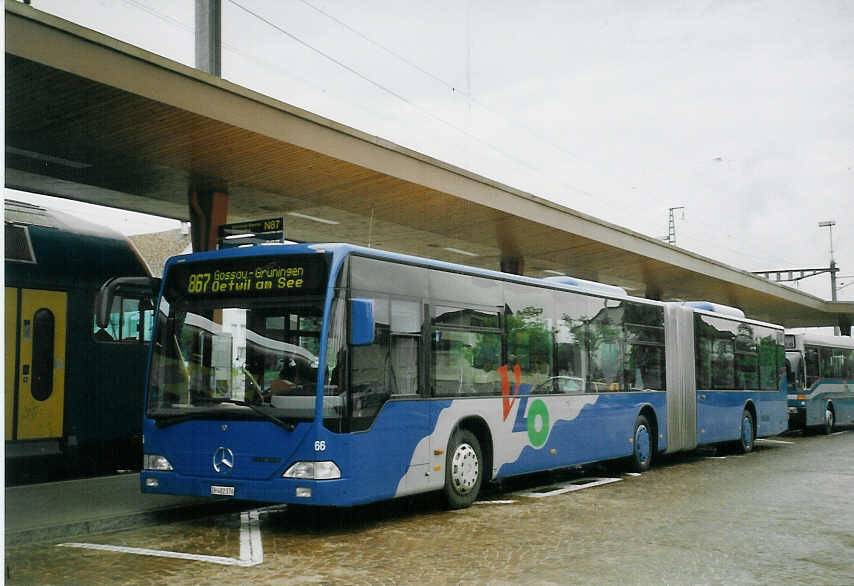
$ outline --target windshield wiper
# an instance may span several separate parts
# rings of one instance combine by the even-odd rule
[[[225,403],[247,407],[264,418],[289,431],[293,431],[295,429],[296,425],[278,418],[267,412],[255,404],[240,400],[228,398],[223,398],[201,397],[194,400],[210,403],[215,403],[220,404]]]

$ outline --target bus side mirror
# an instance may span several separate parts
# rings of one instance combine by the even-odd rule
[[[351,329],[350,344],[356,346],[373,344],[374,340],[375,321],[374,320],[374,302],[370,299],[363,299],[353,298],[350,303]]]
[[[159,292],[161,279],[154,277],[116,277],[105,282],[97,294],[95,301],[95,318],[98,328],[106,328],[109,324],[113,300],[117,292],[127,296],[148,300],[148,304],[153,307],[151,299],[155,298]]]

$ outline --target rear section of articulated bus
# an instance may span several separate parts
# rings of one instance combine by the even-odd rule
[[[144,418],[144,468],[140,477],[143,492],[207,496],[226,496],[250,500],[320,504],[339,504],[346,489],[339,463],[345,456],[329,438],[344,427],[345,403],[337,383],[337,352],[327,361],[327,345],[341,348],[344,332],[343,302],[334,302],[333,253],[310,245],[277,245],[216,251],[173,258],[167,265],[157,311]]]

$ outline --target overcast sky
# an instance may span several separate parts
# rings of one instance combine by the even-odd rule
[[[616,1],[392,0],[223,0],[223,77],[291,104],[605,220],[654,237],[667,235],[668,207],[685,206],[676,219],[677,245],[746,270],[822,267],[829,263],[829,233],[817,222],[833,219],[835,257],[848,284],[854,277],[854,1],[804,0],[657,2]],[[33,6],[188,65],[193,65],[194,0],[32,0]],[[825,275],[804,281],[800,288],[829,299],[829,279]],[[840,291],[839,298],[854,300],[854,284]]]

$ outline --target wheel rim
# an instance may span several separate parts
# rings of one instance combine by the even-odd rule
[[[651,452],[649,431],[645,425],[639,425],[636,429],[634,438],[636,458],[640,464],[645,464],[648,460]]]
[[[478,459],[477,454],[471,445],[464,443],[458,446],[454,452],[451,467],[451,479],[454,487],[458,493],[462,495],[470,493],[473,489],[477,482],[479,473],[478,466]]]
[[[752,422],[750,417],[745,414],[742,421],[742,440],[746,448],[751,448],[753,441],[753,437]]]

